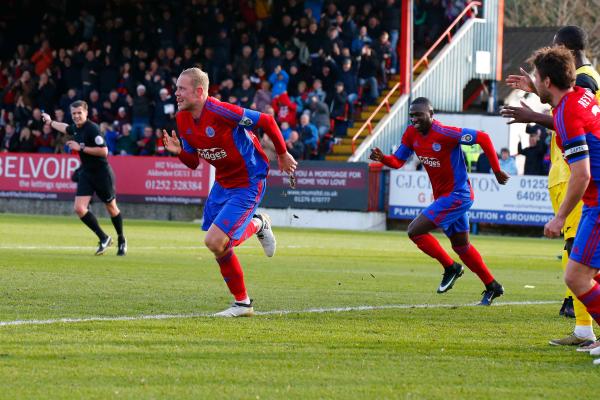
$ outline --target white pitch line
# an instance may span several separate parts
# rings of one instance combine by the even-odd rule
[[[0,327],[7,326],[59,324],[62,323],[105,322],[127,321],[181,319],[214,317],[213,313],[192,313],[188,314],[162,314],[150,315],[128,316],[102,317],[101,316],[81,318],[65,318],[41,320],[26,320],[0,321]],[[448,308],[471,307],[477,306],[476,302],[466,304],[421,304],[409,305],[405,304],[372,306],[368,305],[343,307],[317,308],[311,308],[299,310],[280,310],[260,311],[254,313],[259,316],[274,315],[307,314],[324,313],[337,313],[355,311],[364,311],[398,309],[431,309]],[[558,301],[517,301],[513,302],[506,302],[494,303],[493,306],[508,306],[539,305],[558,304]]]

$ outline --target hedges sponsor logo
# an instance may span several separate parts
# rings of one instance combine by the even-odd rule
[[[419,156],[419,161],[420,159],[421,163],[425,165],[425,166],[437,168],[441,167],[440,161],[438,159],[431,157],[429,157]]]
[[[214,161],[226,158],[227,154],[225,150],[221,148],[216,147],[214,148],[202,149],[198,149],[198,152],[199,156],[205,159],[210,161]]]

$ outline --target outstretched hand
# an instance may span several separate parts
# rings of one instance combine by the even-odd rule
[[[536,93],[535,87],[534,85],[532,76],[526,71],[520,67],[521,75],[510,75],[506,78],[505,83],[509,86],[515,89],[519,89],[528,92],[532,93]]]
[[[384,155],[382,151],[377,147],[376,147],[372,149],[371,148],[371,153],[369,157],[372,160],[378,162],[382,162],[384,158]]]
[[[534,117],[536,113],[525,103],[521,99],[521,107],[515,106],[506,106],[501,109],[500,114],[505,118],[512,118],[512,120],[508,121],[507,124],[520,123],[526,123],[535,122]]]
[[[162,139],[165,147],[168,151],[178,156],[182,150],[180,142],[177,136],[175,131],[173,129],[170,136],[167,131],[163,129],[163,135]]]

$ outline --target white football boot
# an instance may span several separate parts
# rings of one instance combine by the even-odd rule
[[[271,257],[275,254],[276,248],[276,241],[275,237],[271,228],[271,220],[268,215],[263,213],[264,214],[255,214],[253,218],[255,218],[260,221],[262,225],[260,229],[257,231],[256,235],[263,248],[264,252],[267,257]]]
[[[249,317],[255,314],[252,305],[252,300],[250,300],[250,304],[248,304],[237,302],[232,303],[231,307],[221,312],[214,314],[215,317]]]

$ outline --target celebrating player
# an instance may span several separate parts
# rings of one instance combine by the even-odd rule
[[[207,74],[197,67],[183,70],[177,81],[176,99],[179,111],[176,116],[179,139],[173,130],[171,135],[163,131],[165,147],[191,169],[197,168],[201,157],[216,168],[216,180],[204,208],[203,230],[208,231],[205,237],[205,245],[215,256],[223,277],[235,300],[231,307],[214,315],[226,317],[249,316],[253,314],[252,300],[248,296],[240,263],[233,249],[255,233],[267,256],[272,257],[275,253],[276,241],[271,229],[269,217],[265,214],[254,214],[264,194],[268,167],[268,160],[261,147],[258,139],[250,130],[255,127],[263,129],[275,145],[280,170],[293,175],[297,163],[287,151],[281,132],[272,116],[219,101],[208,96],[209,80]]]
[[[379,148],[373,149],[370,158],[392,168],[401,168],[414,151],[427,171],[431,183],[435,201],[410,223],[408,230],[409,237],[423,252],[438,260],[444,268],[443,278],[437,292],[443,293],[451,289],[455,282],[463,273],[463,266],[452,259],[429,232],[440,227],[451,241],[454,250],[471,271],[478,275],[485,287],[480,305],[491,305],[494,299],[504,294],[504,289],[494,278],[482,259],[481,255],[469,241],[469,225],[467,213],[473,202],[473,192],[469,182],[463,154],[460,145],[465,144],[469,145],[480,144],[489,160],[498,183],[505,184],[510,176],[500,169],[498,158],[490,138],[486,133],[470,129],[445,126],[433,119],[433,109],[429,100],[422,97],[414,100],[411,104],[409,112],[411,124],[404,133],[400,147],[393,155],[384,155]]]
[[[575,85],[587,89],[596,94],[596,98],[600,100],[600,77],[584,54],[587,46],[587,36],[583,30],[576,26],[566,26],[559,29],[554,38],[553,45],[561,45],[572,51],[575,60],[576,70],[576,78]],[[550,340],[550,345],[573,345],[580,346],[583,350],[592,348],[600,344],[593,342],[596,338],[593,329],[591,316],[587,313],[586,308],[568,288],[559,314],[575,318],[575,327],[573,332],[565,337]],[[548,187],[555,215],[557,213],[564,199],[570,175],[570,171],[561,151],[556,144],[556,132],[552,131],[550,154],[551,158],[551,166],[548,176]],[[506,106],[501,112],[506,118],[514,118],[507,123],[527,123],[532,122],[540,124],[550,129],[554,129],[553,119],[551,115],[535,112],[524,104],[520,107]],[[583,203],[579,201],[566,219],[563,229],[565,243],[561,263],[565,271],[582,212]],[[508,85],[530,92],[536,92],[531,76],[523,70],[521,75],[510,75],[506,81]]]
[[[103,136],[97,124],[87,120],[88,112],[87,102],[79,100],[74,102],[70,106],[71,114],[74,124],[70,125],[60,122],[53,121],[47,113],[42,114],[43,120],[53,128],[65,134],[72,135],[73,139],[66,142],[71,151],[78,152],[81,162],[81,169],[78,175],[74,210],[80,218],[99,238],[99,244],[95,255],[102,255],[112,243],[112,238],[102,230],[95,216],[88,208],[94,192],[105,205],[118,236],[117,256],[125,256],[127,251],[127,244],[123,232],[123,223],[120,211],[116,203],[114,174],[107,160],[108,150]]]
[[[534,84],[541,101],[554,107],[553,112],[554,124],[557,135],[557,144],[562,151],[569,165],[571,172],[564,199],[555,217],[544,226],[544,234],[549,237],[559,237],[568,216],[581,199],[584,204],[583,211],[566,269],[565,282],[571,290],[586,307],[589,314],[600,324],[600,248],[598,239],[600,235],[600,205],[598,187],[600,181],[600,108],[592,92],[574,85],[576,78],[574,57],[569,50],[562,47],[542,48],[535,52],[531,59],[535,67]]]

